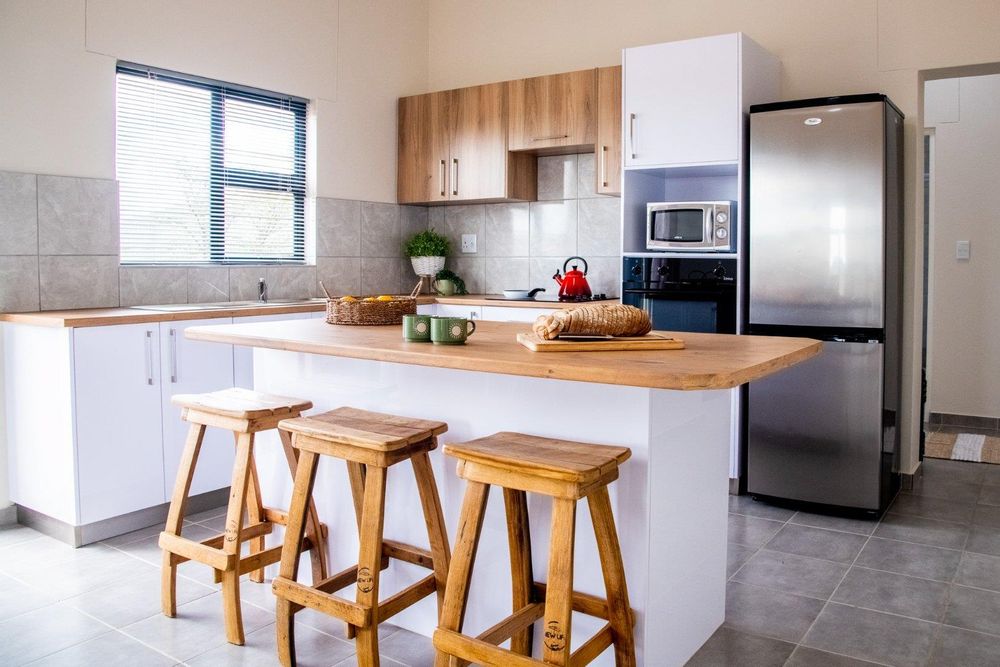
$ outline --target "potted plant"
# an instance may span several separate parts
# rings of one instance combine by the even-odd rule
[[[433,231],[433,229],[429,229],[416,234],[405,243],[403,250],[405,255],[411,259],[411,263],[415,272],[419,276],[433,276],[444,267],[446,257],[450,251],[450,243],[446,237]]]

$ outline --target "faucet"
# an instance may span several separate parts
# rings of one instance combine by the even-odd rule
[[[267,285],[265,279],[261,276],[258,283],[258,300],[262,303],[266,303],[268,299],[267,292]]]

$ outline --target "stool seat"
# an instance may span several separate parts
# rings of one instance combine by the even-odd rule
[[[220,391],[198,394],[181,394],[172,396],[172,403],[181,407],[211,414],[238,419],[258,419],[268,417],[288,416],[292,413],[297,414],[312,407],[312,401],[263,393],[241,388],[228,388]]]
[[[429,439],[447,431],[447,425],[443,422],[397,416],[348,407],[343,407],[317,415],[284,420],[278,425],[282,430],[330,442],[383,452],[392,452]]]

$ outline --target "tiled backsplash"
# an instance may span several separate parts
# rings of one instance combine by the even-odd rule
[[[470,292],[498,292],[505,288],[545,287],[550,294],[558,289],[551,276],[570,255],[582,255],[590,265],[588,279],[594,292],[619,293],[619,198],[594,195],[594,157],[588,154],[539,158],[538,202],[502,204],[425,207],[324,198],[316,199],[316,262],[314,266],[165,267],[120,266],[117,184],[109,180],[0,172],[0,312],[124,306],[163,303],[195,303],[256,299],[258,278],[265,278],[271,299],[321,296],[320,281],[334,294],[408,293],[417,280],[401,249],[403,241],[429,225],[450,238],[454,253],[446,265],[464,278]],[[477,253],[460,253],[462,233],[477,233]]]
[[[463,278],[470,292],[498,293],[504,289],[543,287],[550,293],[558,292],[558,286],[551,277],[569,256],[580,255],[589,263],[588,281],[593,291],[616,295],[620,292],[620,267],[619,198],[595,194],[594,159],[592,154],[540,157],[538,163],[538,202],[435,207],[429,210],[429,226],[450,239],[453,256],[448,258],[447,266]],[[461,253],[461,234],[477,234],[477,253]]]

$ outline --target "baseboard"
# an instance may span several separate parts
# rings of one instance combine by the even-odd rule
[[[729,495],[740,495],[740,478],[729,478]]]
[[[12,524],[17,522],[17,507],[13,504],[0,509],[0,526],[5,525]]]
[[[927,423],[935,425],[939,424],[958,427],[978,428],[985,429],[996,429],[1000,423],[1000,418],[946,413],[937,413],[933,412],[928,415]]]
[[[15,505],[17,522],[32,528],[46,535],[75,547],[79,547],[144,528],[164,523],[169,509],[169,502],[82,526],[74,526],[26,507]],[[228,500],[229,487],[189,497],[186,506],[186,514],[193,514],[225,505]]]

